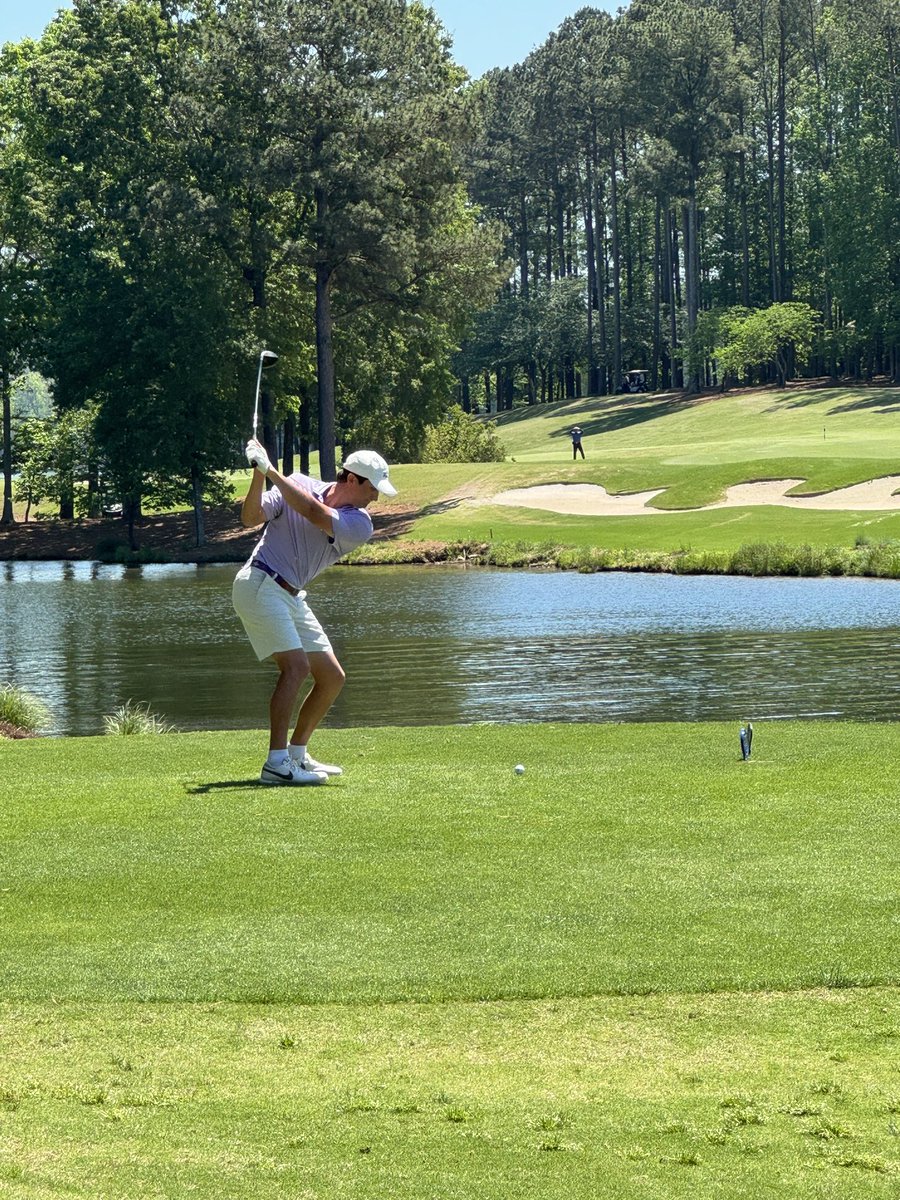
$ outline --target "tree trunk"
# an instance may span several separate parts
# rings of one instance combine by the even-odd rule
[[[587,274],[587,357],[588,376],[587,385],[589,395],[597,394],[598,386],[593,332],[594,326],[594,313],[598,304],[596,270],[596,254],[594,240],[593,205],[593,175],[590,152],[587,151],[582,199],[585,227],[585,243]]]
[[[63,520],[74,520],[74,479],[71,471],[60,472],[59,513],[59,518]]]
[[[2,393],[3,431],[4,494],[2,512],[0,519],[0,524],[5,525],[14,523],[12,472],[11,402],[10,378],[8,370],[4,367],[0,373],[0,393]]]
[[[699,308],[699,264],[697,207],[694,181],[691,180],[689,197],[683,208],[683,219],[686,326],[686,342],[688,350],[690,366],[689,375],[685,382],[686,389],[690,394],[699,391],[701,385],[700,368],[693,342]]]
[[[746,152],[742,150],[739,157],[740,169],[740,211],[741,233],[741,304],[748,308],[750,304],[750,250],[746,174]],[[740,130],[743,135],[743,122]]]
[[[623,124],[621,131],[622,179],[624,193],[624,252],[626,287],[626,306],[630,311],[634,302],[632,233],[631,228],[631,205],[629,197],[625,129]]]
[[[332,481],[336,478],[335,446],[335,380],[333,346],[333,322],[331,304],[332,269],[325,259],[324,223],[327,212],[327,197],[320,186],[315,192],[318,233],[318,260],[316,264],[315,307],[318,403],[318,429],[319,473],[321,480]]]
[[[311,405],[309,395],[304,387],[301,399],[299,421],[300,467],[300,473],[306,476],[310,475],[310,411]]]
[[[200,473],[196,465],[192,463],[191,470],[191,479],[193,510],[195,530],[195,547],[201,547],[206,544],[205,525],[203,505],[202,483]]]
[[[102,508],[102,500],[99,485],[99,471],[96,459],[92,457],[87,464],[87,517],[96,518],[101,516]]]
[[[610,140],[610,218],[611,240],[611,264],[613,295],[613,375],[612,384],[614,393],[619,393],[622,383],[621,305],[621,291],[617,193],[617,161],[615,139]]]
[[[127,526],[129,546],[131,550],[138,550],[138,545],[136,531],[136,525],[141,515],[141,499],[139,495],[126,495],[123,499],[123,518]]]
[[[785,5],[784,0],[779,0],[778,13],[779,35],[778,84],[777,100],[778,122],[778,196],[777,213],[778,235],[778,300],[789,301],[791,297],[787,271],[787,230],[786,223],[787,201],[786,188],[787,174],[786,165],[787,151],[786,140],[787,104],[787,35]]]
[[[599,392],[602,397],[608,394],[607,367],[608,348],[607,343],[606,304],[606,257],[601,186],[598,179],[594,205],[594,222],[596,249],[596,268],[595,272],[597,292],[598,338],[597,356],[599,380]]]
[[[675,226],[674,214],[670,208],[666,205],[665,218],[667,280],[667,290],[669,294],[669,333],[671,384],[674,389],[683,386],[683,367],[679,370],[677,363],[678,346],[677,331],[677,310],[679,306],[678,285],[679,274],[678,267],[677,232]]]
[[[528,230],[528,224],[527,211],[524,193],[520,197],[519,258],[520,286],[522,298],[527,300],[529,293]]]
[[[655,392],[659,389],[659,370],[661,335],[660,311],[661,303],[661,274],[662,270],[661,255],[661,203],[657,198],[655,208],[653,272],[653,298],[652,302],[653,322],[653,339],[650,369],[651,373],[650,380],[651,389]]]
[[[293,414],[288,414],[285,418],[283,426],[283,444],[282,473],[286,476],[291,475],[294,471],[295,420]]]
[[[557,269],[554,276],[558,279],[563,278],[566,273],[565,250],[565,236],[564,223],[565,219],[562,188],[559,179],[558,164],[554,164],[554,175],[553,179],[556,234]]]

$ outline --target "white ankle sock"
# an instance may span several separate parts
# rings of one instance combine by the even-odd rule
[[[267,764],[273,766],[281,764],[285,758],[289,757],[289,752],[287,748],[280,750],[271,750],[268,755]]]
[[[291,743],[288,748],[288,752],[293,760],[301,762],[307,757],[307,745],[300,745]]]

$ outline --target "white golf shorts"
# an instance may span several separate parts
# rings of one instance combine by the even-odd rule
[[[331,643],[314,614],[305,601],[306,593],[302,590],[296,598],[279,585],[272,577],[247,563],[235,577],[232,594],[233,605],[245,629],[253,649],[260,661],[276,653],[300,649],[307,653],[332,651]]]

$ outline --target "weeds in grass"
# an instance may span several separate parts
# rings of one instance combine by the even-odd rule
[[[35,733],[42,728],[46,728],[50,721],[50,710],[39,698],[20,687],[8,683],[0,686],[0,723],[11,728],[8,736],[18,736]]]
[[[886,1174],[892,1170],[890,1164],[880,1157],[871,1155],[850,1155],[831,1158],[833,1165],[846,1168],[854,1168]]]
[[[378,1111],[379,1105],[374,1101],[367,1097],[353,1097],[338,1106],[338,1110],[341,1114],[346,1115],[366,1114]]]
[[[720,1107],[726,1111],[726,1126],[736,1127],[740,1126],[761,1125],[765,1124],[765,1116],[760,1112],[754,1100],[750,1097],[738,1095],[724,1098],[720,1103]]]
[[[824,1121],[817,1125],[811,1126],[803,1131],[805,1135],[825,1142],[840,1139],[849,1139],[853,1137],[852,1132],[846,1127],[830,1121]]]
[[[800,1104],[789,1107],[783,1107],[778,1110],[781,1113],[796,1118],[802,1118],[817,1117],[821,1116],[823,1111],[821,1107],[813,1105]]]
[[[822,1095],[826,1095],[841,1099],[844,1098],[844,1090],[841,1084],[834,1080],[822,1080],[813,1085],[812,1090],[813,1094]]]
[[[685,1166],[698,1166],[702,1165],[702,1160],[700,1156],[694,1152],[683,1152],[682,1154],[673,1156],[660,1156],[659,1162],[665,1164]]]
[[[827,988],[836,989],[845,989],[865,986],[865,982],[847,973],[841,965],[837,964],[827,968],[822,972],[821,985]]]
[[[151,712],[148,705],[129,700],[111,713],[104,716],[104,733],[108,735],[164,734],[177,732],[177,728],[156,714]]]

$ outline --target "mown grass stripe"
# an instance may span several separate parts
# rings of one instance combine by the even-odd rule
[[[261,735],[225,733],[9,743],[0,758],[6,840],[0,906],[0,980],[6,997],[328,1003],[476,999],[858,986],[898,983],[896,906],[897,812],[890,762],[897,759],[900,725],[759,723],[751,763],[740,762],[736,725],[488,726],[322,732],[319,750],[348,768],[344,777],[320,790],[268,790],[256,785]]]

